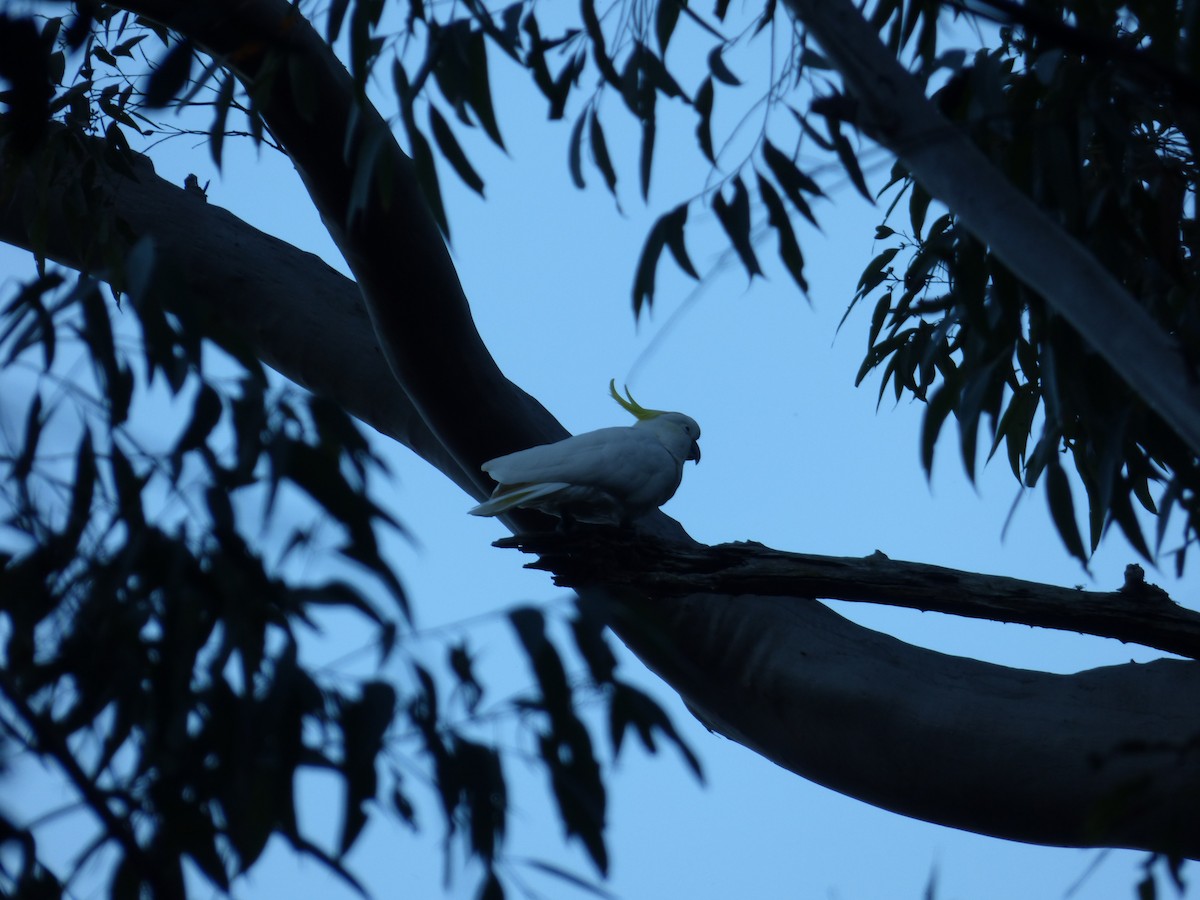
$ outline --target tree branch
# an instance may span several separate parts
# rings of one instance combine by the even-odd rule
[[[252,91],[266,125],[294,163],[324,223],[354,275],[393,375],[442,445],[483,492],[494,485],[479,469],[484,461],[531,445],[562,439],[568,433],[538,402],[510,382],[501,372],[479,336],[447,248],[425,202],[410,159],[400,149],[386,122],[358,89],[330,48],[289,0],[220,0],[203,4],[170,0],[125,0],[116,5],[148,17],[189,36],[219,60],[225,60]],[[297,98],[288,73],[302,71],[306,96]],[[543,515],[522,515],[526,522],[546,523]]]
[[[701,593],[860,601],[1083,633],[1140,644],[1195,659],[1200,658],[1200,613],[1177,605],[1163,590],[1145,582],[1141,566],[1127,566],[1125,586],[1114,592],[1087,591],[890,559],[880,553],[864,558],[835,557],[778,551],[753,542],[684,547],[608,529],[582,529],[572,532],[525,534],[499,540],[494,545],[540,556],[526,567],[553,572],[556,585],[575,588],[599,584],[619,589],[634,589],[658,599]]]
[[[1004,177],[961,131],[954,127],[926,97],[919,82],[902,67],[849,0],[786,0],[786,5],[820,44],[866,113],[860,124],[868,135],[900,158],[927,193],[941,201],[1019,278],[1040,294],[1196,453],[1200,455],[1200,380],[1177,341],[1167,334],[1092,255]]]
[[[916,648],[851,623],[817,603],[788,602],[772,597],[695,594],[653,604],[640,592],[588,589],[587,598],[606,605],[616,632],[713,727],[794,772],[885,808],[944,824],[1023,841],[1078,846],[1132,846],[1200,857],[1194,818],[1200,794],[1194,705],[1186,700],[1200,693],[1200,664],[1170,661],[1057,676],[1000,667]],[[431,246],[428,216],[405,167],[396,170],[399,194],[370,200],[370,209],[348,225],[344,127],[358,101],[310,27],[296,24],[286,0],[194,4],[145,1],[120,4],[186,27],[185,11],[234,28],[211,46],[246,50],[264,43],[256,24],[247,15],[277,16],[265,46],[294,39],[304,44],[297,59],[323,84],[315,120],[289,109],[284,77],[267,105],[269,125],[296,160],[319,209],[355,272],[400,383],[464,473],[487,454],[529,445],[565,432],[499,374],[471,325],[444,250]],[[310,365],[336,379],[355,349],[336,343],[313,346]],[[379,384],[392,380],[386,365],[364,345],[358,350]],[[368,109],[357,126],[378,135],[384,123]],[[278,301],[303,310],[306,295],[289,293]],[[225,258],[218,253],[204,263],[220,269]],[[660,514],[647,520],[662,527],[671,520]]]
[[[227,211],[159,177],[147,156],[134,156],[134,178],[105,165],[99,139],[89,148],[79,146],[77,137],[62,129],[53,133],[49,145],[36,159],[22,160],[11,154],[0,159],[4,188],[0,198],[0,241],[35,252],[76,271],[106,271],[102,248],[77,239],[79,210],[86,209],[93,218],[87,233],[128,234],[132,242],[152,236],[160,254],[182,273],[194,303],[203,307],[226,332],[246,342],[259,359],[299,385],[332,399],[353,415],[418,453],[469,493],[481,499],[485,493],[439,443],[390,374],[355,284],[319,259],[249,225]],[[86,184],[84,160],[87,149],[96,176]],[[31,232],[30,220],[45,223],[38,235]],[[106,216],[104,229],[94,218]],[[337,359],[336,369],[325,360]]]
[[[1200,847],[1171,838],[1169,819],[1173,813],[1191,823],[1200,794],[1200,777],[1187,751],[1200,728],[1186,698],[1200,693],[1200,666],[1186,663],[1115,667],[1069,676],[1053,676],[978,663],[910,646],[849,622],[816,602],[749,595],[688,595],[666,603],[650,602],[644,592],[583,590],[590,602],[603,604],[618,635],[713,728],[805,778],[894,811],[961,828],[1023,841],[1084,846],[1133,846],[1200,855]],[[133,220],[140,232],[157,236],[193,285],[204,286],[214,303],[226,298],[265,359],[284,360],[279,369],[337,397],[344,397],[356,414],[384,433],[393,433],[392,415],[405,401],[360,313],[357,287],[339,276],[328,282],[337,299],[319,303],[304,289],[330,277],[328,267],[314,256],[293,250],[159,179],[143,176],[136,185],[150,200]],[[1158,817],[1133,826],[1093,828],[1088,815],[1135,782],[1149,786],[1139,795]],[[300,323],[326,340],[305,340],[299,356],[290,328]],[[435,442],[412,446],[436,465],[445,465]],[[63,244],[61,263],[82,269],[88,264]],[[14,228],[11,209],[0,215],[0,236],[7,240]],[[143,195],[120,190],[119,209]],[[77,165],[60,173],[65,182],[81,176]],[[371,390],[371,402],[354,402],[358,390]],[[250,278],[251,290],[237,294],[240,280]],[[210,233],[214,243],[188,247]],[[1118,763],[1097,768],[1098,758]],[[1083,714],[1088,727],[1075,727]]]
[[[1200,694],[1200,663],[1172,660],[1104,667],[1064,676],[1021,670],[916,648],[852,623],[818,603],[755,595],[692,594],[666,602],[629,591],[614,612],[619,634],[650,667],[676,688],[709,727],[801,776],[884,809],[944,825],[1018,841],[1060,846],[1135,848],[1200,859],[1200,834],[1194,813],[1200,800],[1200,726],[1192,699]]]

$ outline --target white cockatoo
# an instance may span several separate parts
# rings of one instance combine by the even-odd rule
[[[673,496],[681,481],[684,461],[700,461],[699,426],[691,417],[680,413],[646,409],[636,403],[626,387],[626,399],[619,395],[612,380],[609,391],[616,401],[639,420],[633,426],[605,428],[569,437],[558,442],[533,447],[484,462],[482,469],[498,483],[489,500],[468,511],[475,516],[496,516],[514,507],[537,508],[565,520],[606,524],[626,524],[647,511],[658,508]]]

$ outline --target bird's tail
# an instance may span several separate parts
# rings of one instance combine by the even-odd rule
[[[494,516],[499,515],[515,507],[532,505],[538,500],[571,486],[564,482],[541,482],[511,486],[502,486],[486,501],[469,510],[469,514],[479,516]]]

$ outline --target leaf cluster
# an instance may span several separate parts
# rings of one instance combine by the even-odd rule
[[[875,369],[882,373],[881,389],[927,401],[921,455],[928,469],[936,439],[951,413],[958,419],[963,462],[973,475],[980,429],[984,429],[989,457],[1002,449],[1015,476],[1029,488],[1043,480],[1054,521],[1070,553],[1085,561],[1112,523],[1148,558],[1161,548],[1169,518],[1177,510],[1183,523],[1183,541],[1172,550],[1180,572],[1199,525],[1200,465],[1171,429],[1014,274],[963,229],[951,211],[926,222],[931,198],[897,164],[888,187],[896,187],[888,218],[907,207],[907,225],[877,229],[885,248],[864,269],[855,302],[872,296],[874,307],[860,380]],[[1200,347],[1195,215],[1197,108],[1187,86],[1196,83],[1180,8],[1144,3],[1030,3],[1022,22],[1003,22],[995,48],[948,61],[949,76],[935,94],[938,104],[1013,181],[1082,243],[1190,354]],[[1081,531],[1067,463],[1078,475],[1087,498]],[[1156,534],[1148,540],[1141,525],[1144,511],[1157,517]]]
[[[0,458],[0,523],[6,536],[0,560],[0,720],[13,748],[59,772],[100,830],[78,859],[76,872],[96,853],[116,854],[109,891],[115,896],[181,896],[191,866],[222,891],[256,861],[273,834],[352,880],[339,859],[358,834],[348,813],[347,836],[336,856],[317,846],[300,830],[294,792],[300,771],[324,767],[344,774],[348,810],[375,795],[367,777],[393,711],[382,683],[344,686],[321,682],[300,660],[301,638],[322,608],[346,608],[371,625],[383,650],[393,643],[398,624],[364,593],[361,576],[299,582],[284,573],[287,557],[317,541],[313,527],[293,523],[278,561],[251,542],[257,494],[268,511],[284,492],[303,493],[340,535],[337,553],[391,595],[394,613],[407,618],[407,600],[395,575],[381,556],[374,532],[396,524],[362,494],[365,480],[377,463],[357,428],[329,402],[276,395],[261,368],[234,339],[225,340],[188,301],[187,287],[146,241],[125,245],[119,223],[108,223],[109,244],[97,258],[120,258],[118,269],[93,273],[121,286],[120,310],[92,274],[73,280],[51,271],[20,287],[0,312],[3,395],[28,398],[22,427]],[[55,878],[38,862],[36,828],[4,822],[4,841],[25,848],[21,870],[0,872],[0,880],[19,891],[38,883],[52,896]],[[137,424],[165,403],[181,413],[182,427],[164,447]],[[227,365],[211,365],[218,345]]]
[[[582,3],[578,22],[548,30],[534,5],[518,1],[494,11],[474,2],[451,8],[412,5],[393,65],[392,78],[414,161],[434,213],[446,234],[449,228],[441,198],[434,147],[467,186],[482,196],[485,182],[455,133],[456,127],[481,128],[495,146],[504,149],[489,78],[489,46],[525,69],[545,101],[550,120],[575,118],[567,140],[567,167],[575,186],[587,186],[587,157],[609,191],[618,199],[619,162],[607,136],[614,127],[604,98],[615,93],[622,111],[639,131],[637,182],[642,199],[649,200],[663,106],[691,111],[700,152],[715,166],[721,151],[712,134],[718,90],[734,90],[743,84],[725,59],[754,37],[775,32],[776,6],[769,2],[738,37],[722,34],[728,4],[720,4],[707,16],[678,0],[628,10],[623,4]],[[710,207],[733,253],[750,275],[763,274],[754,247],[762,227],[752,218],[752,196],[768,211],[765,227],[776,235],[780,259],[801,290],[807,290],[803,257],[791,217],[797,213],[815,224],[810,201],[823,193],[790,152],[784,152],[760,135],[749,157],[698,196],[675,204],[653,225],[634,275],[633,302],[636,313],[653,303],[658,261],[667,248],[682,271],[693,279],[701,278],[684,241],[690,209],[700,204]],[[688,41],[707,45],[705,73],[690,87],[669,69],[667,54],[680,24],[689,25]],[[813,138],[833,151],[854,175],[856,184],[864,184],[849,144],[834,119],[830,136]],[[800,70],[790,66],[776,74],[772,91],[800,78]],[[819,55],[809,52],[805,58],[819,66]],[[425,88],[436,85],[439,97]],[[438,110],[444,104],[453,115]]]
[[[98,0],[73,2],[71,14],[39,19],[13,19],[0,26],[0,42],[9,31],[21,45],[21,53],[0,56],[8,60],[16,78],[0,72],[11,83],[11,89],[0,93],[0,100],[8,109],[0,115],[0,135],[9,135],[9,148],[29,153],[58,123],[89,135],[103,135],[111,147],[108,163],[124,172],[133,146],[141,146],[140,138],[169,138],[190,133],[207,136],[211,158],[220,166],[227,137],[248,136],[257,143],[273,144],[259,112],[259,99],[270,86],[268,78],[252,90],[242,89],[235,75],[224,67],[225,61],[206,57],[188,37],[173,34],[159,23]],[[202,106],[212,108],[211,125],[200,130],[163,115],[163,110]],[[299,93],[304,86],[303,72],[284,71]],[[230,123],[230,112],[242,113],[245,128],[234,128]],[[275,64],[271,77],[280,76]]]
[[[642,7],[584,2],[578,19],[548,35],[534,7],[519,2],[493,12],[469,3],[438,24],[424,7],[413,8],[408,37],[429,33],[415,77],[396,77],[404,109],[412,110],[430,73],[462,124],[482,126],[501,147],[487,75],[489,43],[526,68],[553,118],[575,117],[567,141],[568,170],[576,186],[585,187],[587,154],[607,189],[617,196],[621,153],[612,146],[605,96],[615,94],[640,131],[638,186],[649,199],[659,117],[667,103],[694,115],[696,144],[716,176],[696,195],[668,207],[650,229],[634,274],[632,298],[636,313],[654,303],[660,262],[666,250],[685,276],[702,278],[688,247],[699,209],[710,210],[730,253],[750,277],[763,274],[762,243],[773,234],[775,255],[803,292],[808,288],[796,216],[816,227],[813,201],[825,197],[816,177],[831,162],[862,195],[872,198],[853,137],[860,113],[828,72],[828,64],[768,2],[740,31],[721,2],[707,14],[675,0]],[[1056,2],[963,4],[933,0],[878,0],[866,12],[889,46],[936,89],[937,102],[1015,183],[1077,235],[1185,348],[1196,348],[1193,122],[1198,96],[1185,9],[1142,4]],[[1180,513],[1184,540],[1172,549],[1180,569],[1197,530],[1196,461],[1163,423],[1031,292],[961,228],[952,214],[932,213],[930,198],[898,165],[888,186],[897,189],[890,212],[906,199],[910,227],[881,226],[877,236],[887,245],[865,268],[854,303],[871,296],[874,307],[860,380],[872,371],[882,372],[882,389],[928,402],[921,452],[927,467],[943,423],[954,413],[967,471],[974,475],[982,426],[989,457],[1002,449],[1022,485],[1045,484],[1051,511],[1069,551],[1084,561],[1113,523],[1148,557],[1161,550],[1172,512]],[[792,41],[771,65],[751,150],[734,157],[713,131],[721,96],[745,87],[727,60],[755,40],[775,50],[782,34]],[[947,15],[972,17],[995,45],[974,55],[940,47],[938,29]],[[434,141],[465,183],[482,193],[484,183],[427,95]],[[706,72],[689,80],[674,73],[667,54],[684,23],[692,44],[707,42]],[[427,185],[437,178],[430,145],[409,112],[404,118]],[[1083,483],[1087,510],[1077,513],[1070,471]],[[1142,521],[1146,512],[1158,518],[1153,536],[1147,536]]]
[[[577,689],[571,685],[560,655],[546,633],[545,618],[539,610],[527,607],[512,611],[508,616],[528,659],[540,693],[520,705],[535,722],[537,753],[544,764],[567,836],[580,839],[600,874],[606,874],[609,863],[604,834],[606,795],[600,764],[587,727],[578,712]],[[600,692],[607,706],[609,735],[613,759],[618,758],[628,729],[633,726],[646,750],[656,753],[655,731],[675,745],[697,778],[703,778],[699,763],[656,702],[635,687],[616,678],[616,660],[604,637],[605,620],[591,607],[581,602],[570,625],[574,642],[588,669],[587,689]]]
[[[155,106],[199,103],[202,86],[216,83],[210,149],[219,162],[228,112],[241,107],[256,122],[255,98],[185,41],[96,3],[45,26],[53,117],[33,157],[12,150],[20,135],[7,131],[0,152],[14,164],[0,184],[4,197],[31,179],[45,190],[21,211],[35,247],[48,240],[48,197],[68,206],[79,229],[66,237],[92,270],[72,280],[38,256],[38,276],[16,287],[0,315],[0,375],[8,396],[27,398],[19,430],[1,457],[5,536],[0,572],[0,717],[15,755],[38,758],[60,774],[96,826],[95,839],[66,874],[43,863],[36,822],[0,821],[0,842],[18,849],[15,867],[0,869],[0,887],[60,894],[92,858],[103,854],[112,894],[179,897],[197,874],[223,892],[257,861],[273,835],[357,885],[344,862],[374,811],[382,808],[416,828],[418,808],[401,777],[414,736],[445,816],[447,867],[455,837],[484,865],[483,896],[501,896],[508,797],[500,747],[479,734],[484,692],[465,641],[447,649],[447,668],[457,687],[440,703],[437,679],[399,636],[409,621],[408,601],[375,535],[400,526],[366,495],[368,477],[381,466],[356,426],[330,402],[279,390],[241,338],[211,318],[163,249],[134,235],[93,190],[101,168],[137,176],[140,164],[123,132],[162,129],[147,114]],[[610,711],[614,758],[631,726],[653,752],[658,731],[698,766],[655,701],[617,680],[598,620],[572,630],[592,674],[587,684],[569,683],[554,643],[518,628],[521,645],[533,662],[541,694],[499,707],[532,728],[567,835],[579,837],[601,872],[605,871],[603,766],[574,703],[599,696]],[[305,650],[329,609],[349,611],[369,630],[382,662],[398,652],[407,662],[411,685],[319,672],[306,662]],[[459,25],[439,31],[429,70],[461,122],[476,122],[502,147],[486,81],[463,81],[463,65],[487,67],[480,33]],[[337,774],[344,787],[343,822],[335,847],[322,846],[309,835],[295,805],[298,778],[320,768]],[[348,32],[354,72],[362,85],[383,45],[376,34],[381,4],[339,4],[330,9],[329,38]],[[342,576],[303,577],[290,566],[318,553]],[[304,77],[280,56],[265,78],[289,78],[299,104],[304,102]],[[85,173],[80,193],[56,194],[53,173],[65,167]],[[589,882],[545,862],[527,860],[532,869],[588,890]],[[447,119],[431,107],[429,120],[444,156],[453,137]],[[134,56],[151,74],[142,82],[119,69]],[[263,521],[285,524],[283,537],[263,543]],[[376,174],[367,165],[361,189],[370,191]],[[147,415],[161,423],[154,436],[144,432]],[[80,138],[98,132],[108,137],[102,146]],[[294,518],[296,505],[313,512],[308,521]],[[151,37],[160,49],[142,56]]]
[[[152,241],[135,241],[85,193],[68,199],[85,225],[74,236],[95,270],[72,283],[40,260],[39,276],[17,288],[0,319],[1,377],[23,378],[20,435],[3,454],[5,547],[0,583],[3,720],[9,744],[58,768],[100,827],[90,854],[115,849],[114,894],[176,895],[191,869],[224,891],[276,834],[354,882],[343,864],[381,796],[403,821],[417,822],[397,765],[379,777],[399,723],[411,727],[445,819],[446,852],[457,837],[485,869],[482,896],[499,896],[509,800],[501,751],[473,730],[485,692],[465,642],[448,650],[449,700],[429,667],[410,659],[413,687],[403,690],[374,676],[346,686],[305,666],[302,636],[326,606],[355,612],[389,651],[400,627],[355,577],[311,583],[286,575],[284,561],[319,544],[316,527],[293,527],[278,560],[248,541],[250,497],[272,510],[300,494],[338,534],[336,552],[407,620],[406,599],[374,536],[395,523],[363,493],[375,461],[358,430],[330,404],[278,394],[244,345],[206,318]],[[633,279],[634,310],[651,305],[664,249],[688,277],[701,278],[688,247],[696,210],[710,210],[730,254],[750,276],[761,275],[764,234],[799,288],[808,290],[795,216],[816,226],[813,203],[824,196],[812,152],[868,197],[853,103],[839,93],[826,64],[770,1],[741,28],[724,1],[702,14],[682,0],[643,5],[582,3],[578,25],[555,25],[532,3],[411,5],[394,40],[382,0],[335,0],[324,15],[328,40],[344,42],[355,84],[365,95],[374,65],[389,54],[400,120],[435,215],[448,235],[436,155],[481,196],[485,186],[461,135],[473,128],[504,149],[489,73],[497,53],[526,68],[552,119],[575,118],[567,139],[567,170],[583,188],[588,161],[615,197],[622,173],[610,123],[614,107],[637,124],[637,188],[649,200],[664,110],[693,115],[695,140],[715,177],[692,197],[671,204],[652,227]],[[1031,197],[1054,212],[1189,349],[1196,346],[1192,51],[1180,11],[1149,4],[1024,3],[1024,21],[1007,22],[993,51],[938,54],[938,2],[879,0],[870,19],[930,82],[944,72],[937,101]],[[948,213],[930,219],[931,199],[898,167],[891,182],[907,203],[907,234],[883,224],[876,236],[889,244],[864,271],[856,300],[876,299],[864,372],[881,368],[884,387],[926,401],[925,465],[946,419],[957,416],[967,470],[974,471],[980,425],[1026,485],[1044,477],[1052,510],[1068,545],[1082,559],[1113,521],[1149,554],[1132,501],[1166,519],[1178,508],[1187,522],[1179,566],[1195,533],[1197,463],[1150,411]],[[74,134],[106,134],[106,163],[135,173],[127,132],[158,129],[149,112],[165,104],[194,105],[212,84],[211,152],[219,163],[230,111],[246,111],[252,137],[265,139],[254,96],[189,43],[101,3],[79,3],[76,16],[42,24],[4,20],[0,41],[27,38],[0,124],[5,151],[45,140],[50,116]],[[599,622],[581,609],[571,632],[589,677],[572,680],[539,610],[521,609],[509,616],[538,688],[517,702],[568,837],[578,839],[601,874],[606,868],[604,767],[579,700],[603,699],[613,758],[632,728],[651,752],[658,734],[698,767],[657,704],[617,678]],[[755,40],[788,50],[769,69],[749,151],[733,153],[717,113],[743,84],[738,53]],[[338,846],[325,850],[305,836],[295,810],[296,773],[317,767],[338,773],[346,789]],[[35,828],[0,820],[0,841],[17,849],[3,885],[54,892],[62,887],[38,858]],[[148,447],[133,425],[152,388],[163,391],[186,418],[166,449]],[[703,71],[683,77],[667,65],[681,25],[705,44]],[[372,145],[357,148],[355,195],[364,198],[387,178]],[[299,108],[312,101],[305,71],[282,56],[258,80],[287,79]],[[1081,475],[1089,503],[1087,540],[1076,525],[1066,458]],[[78,348],[86,376],[66,375],[64,347]],[[35,238],[48,219],[35,205],[25,215]],[[143,82],[123,71],[130,60],[152,72]],[[215,376],[214,347],[233,371]],[[117,288],[122,306],[104,296],[99,280]],[[449,722],[458,707],[471,727]]]

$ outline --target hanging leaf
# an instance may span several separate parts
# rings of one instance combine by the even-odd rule
[[[622,79],[617,72],[607,51],[606,40],[596,11],[595,0],[582,0],[580,7],[586,32],[593,45],[593,58],[604,80],[619,90],[622,88]]]
[[[616,196],[615,188],[617,180],[617,176],[610,157],[602,127],[594,109],[590,115],[590,126],[589,133],[595,164],[602,174],[606,184],[611,193]]]
[[[882,283],[889,273],[888,265],[899,252],[900,247],[892,247],[886,249],[873,258],[864,269],[857,286],[857,295],[863,297],[877,286]]]
[[[149,77],[145,88],[144,97],[145,105],[151,108],[161,108],[171,102],[187,83],[191,75],[194,47],[189,39],[183,39],[169,50]]]
[[[475,113],[483,130],[498,148],[504,150],[505,146],[498,125],[494,109],[487,56],[487,45],[483,31],[475,30],[470,33],[466,46],[468,63],[467,84],[467,101]]]
[[[606,809],[606,791],[588,733],[580,721],[573,716],[556,724],[551,734],[540,736],[538,743],[539,754],[550,775],[551,785],[564,827],[568,835],[579,838],[599,872],[606,875],[609,862],[604,836]]]
[[[588,119],[587,113],[583,113],[577,119],[571,130],[568,147],[568,167],[573,182],[578,189],[584,189],[586,185],[582,170],[582,151],[583,129]]]
[[[710,76],[703,81],[693,101],[693,105],[699,117],[699,121],[696,127],[696,134],[700,148],[709,162],[715,164],[715,158],[712,140],[711,121],[714,99],[714,88],[713,81]]]
[[[910,220],[913,239],[921,240],[921,234],[928,208],[932,198],[919,183],[914,181],[911,187],[909,205]]]
[[[868,346],[874,345],[882,329],[888,314],[891,310],[892,296],[890,291],[884,293],[877,302],[872,315],[868,336]]]
[[[989,461],[1001,443],[1005,442],[1007,458],[1014,476],[1019,480],[1034,416],[1038,407],[1039,397],[1031,384],[1025,384],[1015,389],[1004,412],[997,425],[992,446],[988,455]]]
[[[685,273],[695,280],[699,280],[700,276],[692,262],[686,248],[684,232],[690,204],[686,202],[678,206],[663,217],[663,226],[667,244],[676,262]]]
[[[111,52],[114,57],[132,57],[132,49],[148,36],[147,34],[141,34],[130,38],[118,44],[112,48]]]
[[[778,250],[781,259],[803,293],[807,294],[808,284],[803,274],[804,259],[782,201],[779,196],[762,175],[757,174],[760,195],[768,211],[768,222],[777,232],[779,244]]]
[[[670,98],[681,98],[685,96],[683,90],[658,56],[646,45],[638,42],[630,59],[630,67],[627,71],[629,88],[637,93],[639,100],[637,114],[644,119],[653,116],[653,98],[656,92]]]
[[[412,157],[419,184],[436,222],[446,241],[450,243],[450,230],[443,202],[433,154],[428,142],[414,125],[408,130],[412,151]]]
[[[750,230],[750,210],[748,194],[740,176],[732,181],[734,191],[732,200],[726,201],[720,191],[715,194],[712,202],[714,211],[744,267],[751,277],[762,274],[761,270],[752,246]]]
[[[661,53],[665,56],[668,45],[676,27],[684,0],[661,0],[657,5],[655,16],[655,29],[657,42]]]
[[[471,165],[447,122],[431,103],[429,110],[431,131],[443,155],[466,185],[482,197],[484,193],[484,182]]]
[[[792,159],[777,148],[768,140],[764,139],[762,152],[764,160],[788,199],[797,210],[815,226],[819,227],[811,208],[803,196],[804,192],[817,196],[823,195],[819,186],[812,178],[801,171]]]
[[[657,753],[654,735],[656,731],[660,733],[677,747],[689,768],[700,782],[705,781],[699,760],[678,734],[663,708],[649,696],[631,685],[618,682],[614,684],[610,705],[610,736],[612,741],[614,759],[619,755],[624,733],[629,726],[633,726],[646,750],[652,754]]]
[[[1077,522],[1072,494],[1067,475],[1055,459],[1051,459],[1046,468],[1046,492],[1052,518],[1058,532],[1069,552],[1086,566],[1087,556]]]
[[[42,350],[45,371],[49,371],[55,359],[57,338],[55,323],[50,312],[42,301],[43,295],[63,284],[63,277],[56,273],[41,276],[21,288],[15,297],[4,310],[4,316],[12,316],[12,321],[0,336],[0,344],[8,341],[27,318],[30,320],[16,337],[9,349],[6,365],[12,363],[27,349],[40,345]]]
[[[219,393],[210,385],[204,382],[197,392],[193,407],[192,416],[171,453],[173,468],[178,472],[184,454],[204,444],[219,420],[222,412],[222,405]]]
[[[588,613],[588,607],[580,600],[576,605],[576,615],[571,621],[571,630],[578,650],[585,661],[594,684],[598,686],[612,683],[617,664],[617,660],[605,638],[605,624],[602,618],[594,613]]]
[[[473,854],[490,865],[505,834],[507,821],[507,788],[499,754],[496,749],[456,736],[454,742],[454,754],[462,771],[461,798],[467,811],[469,844]]]
[[[450,647],[447,652],[447,662],[458,683],[458,687],[461,691],[469,714],[474,715],[484,694],[484,687],[480,683],[475,675],[474,666],[475,659],[464,641]]]
[[[571,89],[577,81],[586,64],[587,56],[582,53],[574,55],[550,85],[547,94],[551,101],[551,105],[548,116],[552,121],[563,117]]]
[[[40,393],[35,393],[26,417],[22,449],[20,453],[12,464],[11,473],[13,478],[18,481],[24,481],[28,476],[32,468],[41,434],[46,419],[42,417],[42,401]]]
[[[233,105],[234,93],[236,86],[236,79],[231,73],[224,73],[214,104],[214,119],[209,131],[209,145],[210,155],[219,171],[221,168],[228,113]]]
[[[956,392],[947,386],[942,386],[929,401],[923,418],[920,445],[921,463],[928,479],[932,476],[932,468],[936,442],[946,418],[952,411]]]
[[[648,200],[648,194],[650,187],[652,162],[655,142],[656,127],[654,117],[643,120],[640,162],[640,169],[641,191],[644,200]]]
[[[729,69],[723,61],[722,54],[725,48],[723,45],[712,48],[707,58],[709,70],[717,80],[732,86],[741,86],[741,81]]]
[[[1154,558],[1146,541],[1141,525],[1130,501],[1129,490],[1119,489],[1114,492],[1111,506],[1108,508],[1108,512],[1137,552],[1145,559],[1153,562]],[[1095,533],[1090,547],[1094,551],[1098,543],[1100,534]]]
[[[861,195],[873,204],[874,200],[866,183],[855,153],[848,139],[841,131],[839,122],[831,117],[827,117],[827,123],[834,149],[848,176]]]
[[[687,253],[684,236],[684,229],[688,213],[688,204],[684,203],[657,219],[649,234],[640,257],[634,280],[633,301],[635,316],[639,315],[643,305],[650,305],[653,299],[657,263],[664,246],[669,247],[678,265],[690,276],[697,280],[699,276]]]
[[[328,43],[333,44],[338,38],[350,0],[332,0],[329,6],[327,14],[327,26],[326,31]]]
[[[85,427],[82,434],[76,456],[71,502],[66,522],[62,532],[63,538],[68,546],[77,546],[91,518],[93,495],[98,474],[95,449],[92,442],[91,431]]]
[[[376,760],[383,746],[384,736],[394,717],[396,705],[396,694],[394,688],[384,682],[372,681],[362,685],[359,700],[345,702],[341,717],[344,749],[342,764],[342,774],[345,785],[342,834],[339,843],[339,855],[343,855],[353,846],[367,821],[365,804],[375,798],[377,787]]]
[[[552,722],[575,718],[571,706],[571,689],[558,653],[545,634],[545,620],[543,614],[533,607],[523,607],[511,611],[508,617],[524,649],[540,689],[544,706],[550,714]]]

